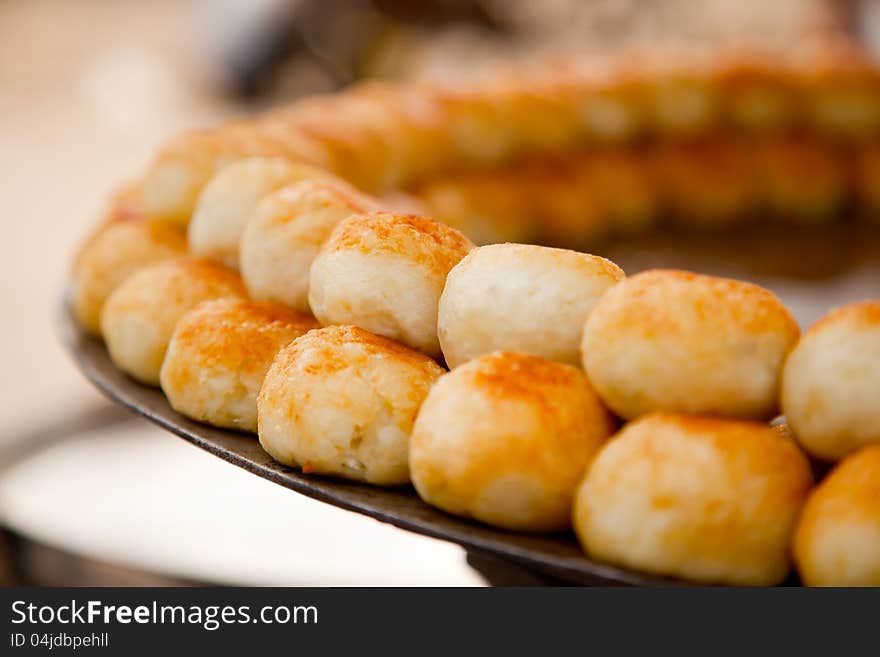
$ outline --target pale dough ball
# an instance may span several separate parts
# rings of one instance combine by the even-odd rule
[[[787,359],[782,378],[782,409],[797,439],[808,452],[821,459],[836,460],[866,444],[880,441],[880,302],[863,302],[849,305],[832,311],[807,331]]]
[[[381,485],[401,485],[409,482],[408,443],[417,412],[430,387],[444,371],[430,358],[385,338],[352,326],[333,326],[308,332],[280,351],[265,378],[258,400],[258,433],[261,445],[275,459],[284,464],[302,468],[303,472],[332,475]]]
[[[570,528],[572,497],[587,465],[614,427],[612,418],[603,407],[583,372],[577,368],[514,352],[497,352],[476,358],[445,375],[430,391],[417,419],[410,445],[410,464],[414,486],[423,500],[448,512],[511,530],[554,531]]]
[[[276,304],[250,301],[233,298],[224,298],[202,303],[182,316],[176,326],[160,371],[161,387],[173,408],[187,417],[216,426],[254,432],[257,428],[256,399],[266,373],[279,350],[318,325],[311,316],[294,312]]]
[[[330,178],[330,174],[314,167],[277,158],[248,158],[233,163],[223,168],[211,178],[200,195],[188,229],[189,248],[193,254],[212,258],[234,268],[238,266],[239,242],[243,231],[254,210],[262,199],[279,188],[302,180],[311,179]]]
[[[163,221],[151,220],[127,220],[111,223],[104,227],[83,246],[72,268],[70,283],[70,296],[72,307],[78,321],[90,332],[100,334],[100,314],[106,299],[115,288],[132,273],[144,266],[183,255],[186,250],[186,240],[182,230]]]
[[[590,556],[619,566],[700,583],[743,585],[772,585],[784,580],[789,570],[789,541],[802,505],[813,482],[808,461],[793,442],[764,424],[702,417],[654,413],[629,424],[607,443],[592,463],[575,499],[574,525],[580,541]]]
[[[213,261],[187,257],[150,266],[136,272],[115,289],[108,299],[101,315],[101,328],[110,356],[118,368],[145,384],[158,385],[160,369],[174,329],[181,316],[204,300],[228,297],[245,297],[245,291],[240,279],[235,272]]]
[[[302,312],[308,312],[309,269],[321,246],[338,223],[351,215],[378,209],[377,201],[360,193],[352,187],[340,181],[316,179],[302,181],[294,185],[283,188],[268,196],[260,203],[245,227],[240,246],[240,266],[243,280],[252,298],[277,302]]]
[[[752,419],[770,419],[777,411],[780,376],[784,359],[798,338],[799,330],[794,318],[774,294],[754,284],[672,270],[653,270],[634,275],[610,289],[595,306],[586,323],[582,343],[583,366],[603,400],[620,416],[629,420],[654,410]]]
[[[449,273],[438,309],[438,336],[448,366],[455,367],[477,356],[497,350],[518,351],[573,365],[580,365],[580,342],[586,318],[601,295],[625,276],[620,268],[604,258],[568,250],[521,244],[498,244],[478,248],[470,252]]]
[[[804,508],[795,534],[794,547],[795,561],[804,584],[812,586],[869,586],[880,587],[880,445],[871,445],[849,456],[841,462],[811,494]]]
[[[376,212],[352,216],[338,224],[320,250],[311,267],[310,277],[309,304],[314,314],[322,324],[350,324],[399,341],[430,356],[439,357],[441,352],[437,334],[437,307],[448,273],[474,246],[463,234],[439,222],[415,216]]]
[[[194,130],[179,134],[171,138],[156,155],[144,175],[139,204],[144,211],[152,215],[159,216],[186,226],[189,222],[200,192],[216,170],[222,150],[222,129],[208,130]]]

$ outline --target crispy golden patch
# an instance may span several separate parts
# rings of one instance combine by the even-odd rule
[[[369,254],[380,252],[405,255],[409,259],[432,270],[449,269],[461,259],[462,255],[474,247],[469,239],[460,232],[442,223],[426,218],[413,215],[403,215],[384,212],[374,212],[356,215],[341,223],[326,244],[325,251],[329,252],[348,249],[354,249]]]
[[[313,472],[384,485],[397,485],[409,482],[408,443],[417,412],[429,388],[444,370],[428,357],[355,327],[333,326],[308,332],[280,351],[267,374],[258,398],[258,431],[261,444],[277,461]]]
[[[785,357],[796,341],[800,331],[793,317],[777,297],[765,289],[749,283],[673,270],[648,270],[624,280],[601,297],[587,320],[582,341],[582,364],[605,402],[618,414],[629,419],[654,410],[758,419],[769,419],[776,413],[780,374]]]
[[[205,300],[227,297],[246,297],[244,286],[234,271],[207,259],[185,257],[149,266],[136,272],[115,289],[108,299],[101,313],[101,329],[111,357],[119,368],[142,382],[155,385],[159,383],[159,372],[171,337],[178,320],[187,312]]]
[[[176,327],[163,362],[160,377],[162,388],[175,410],[194,419],[218,426],[256,432],[256,399],[266,373],[278,351],[298,337],[319,325],[309,316],[291,311],[276,304],[255,302],[232,298],[225,298],[201,303],[181,317]]]
[[[186,240],[182,229],[162,220],[161,219],[113,219],[100,228],[83,246],[75,259],[71,273],[71,300],[75,314],[84,327],[96,335],[100,330],[100,313],[107,298],[114,289],[131,274],[144,266],[183,255],[186,250]]]
[[[582,372],[573,367],[514,352],[497,352],[479,357],[445,375],[432,389],[419,414],[412,436],[410,456],[413,481],[422,499],[449,512],[505,528],[534,531],[551,531],[569,528],[572,496],[576,485],[597,448],[613,430],[613,422]]]
[[[789,571],[788,545],[799,511],[813,482],[809,464],[795,444],[764,424],[655,412],[629,424],[608,442],[593,462],[577,494],[574,525],[586,551],[598,559],[626,567],[698,582],[761,585],[779,583]]]
[[[376,212],[354,215],[339,222],[310,266],[309,307],[321,323],[354,325],[398,341],[433,357],[441,356],[437,330],[437,312],[439,299],[450,269],[475,246],[462,233],[439,222],[416,216]]]
[[[319,349],[322,357],[312,359],[306,367],[309,374],[328,374],[342,370],[350,365],[349,357],[339,348],[348,345],[357,345],[365,354],[376,355],[388,354],[396,359],[414,366],[434,371],[438,365],[430,358],[395,341],[354,326],[337,325],[324,328],[317,333],[310,332],[302,339],[291,345],[278,355],[279,366],[295,361],[303,352]]]

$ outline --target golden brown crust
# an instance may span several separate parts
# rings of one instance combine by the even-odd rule
[[[111,357],[118,367],[138,380],[148,384],[157,385],[163,359],[176,324],[183,315],[203,301],[217,298],[246,296],[243,284],[235,272],[211,260],[189,257],[185,257],[148,266],[135,272],[113,291],[101,311],[101,329]]]
[[[184,314],[177,323],[160,371],[161,386],[173,408],[187,417],[218,426],[253,432],[257,429],[256,399],[266,373],[279,350],[308,331],[318,326],[316,321],[307,315],[293,312],[276,304],[255,302],[232,298],[205,301]]]
[[[410,454],[413,482],[422,499],[444,510],[504,528],[531,531],[556,531],[569,528],[573,491],[593,455],[615,427],[583,373],[574,367],[515,352],[497,352],[477,357],[441,378],[433,387],[421,409],[413,431]]]
[[[174,303],[180,298],[188,296],[190,283],[207,290],[232,291],[244,298],[246,294],[239,276],[235,271],[211,259],[187,256],[161,266],[172,276],[170,280],[181,283],[180,287],[172,286],[167,289],[156,289],[155,292],[159,294],[167,293],[166,299]]]
[[[380,354],[387,353],[397,360],[431,371],[438,367],[434,360],[395,341],[354,326],[337,325],[323,328],[319,333],[308,335],[279,354],[278,359],[280,363],[294,361],[303,351],[314,349],[317,344],[322,348],[323,357],[313,361],[305,368],[309,374],[328,374],[342,370],[349,366],[350,361],[339,348],[347,344],[361,345],[368,354]]]
[[[386,212],[373,212],[353,216],[342,222],[333,233],[323,249],[324,253],[352,249],[368,254],[384,253],[401,254],[433,271],[438,270],[447,271],[459,261],[464,253],[473,248],[472,242],[460,232],[435,220],[413,215],[405,215]]]
[[[778,332],[784,335],[789,342],[796,340],[800,333],[796,320],[781,304],[777,296],[768,290],[748,282],[672,269],[653,269],[638,274],[629,280],[637,280],[629,292],[633,300],[615,319],[617,328],[623,328],[628,325],[639,325],[645,330],[647,338],[677,330],[674,314],[656,315],[638,300],[648,296],[655,284],[670,282],[673,286],[677,282],[700,285],[704,293],[697,296],[693,301],[693,308],[699,317],[709,317],[723,306],[728,319],[749,333]],[[747,298],[751,306],[747,308],[735,300]]]
[[[474,386],[485,394],[507,398],[511,396],[527,399],[540,404],[549,415],[553,413],[553,405],[546,400],[545,387],[572,385],[581,381],[583,375],[574,367],[561,367],[556,363],[538,357],[508,351],[489,354],[481,358],[479,367],[473,370],[471,380]]]
[[[880,444],[857,451],[840,463],[812,493],[804,508],[794,538],[794,555],[801,578],[808,585],[831,586],[880,586]]]
[[[816,322],[806,331],[805,336],[820,332],[827,326],[841,322],[855,326],[874,327],[880,326],[880,301],[865,301],[848,304],[831,310]]]
[[[786,576],[789,567],[788,544],[797,516],[813,482],[809,464],[795,444],[767,426],[754,423],[655,412],[625,426],[597,456],[583,482],[576,501],[575,526],[584,548],[596,558],[627,567],[698,582],[755,585],[776,584]]]
[[[267,374],[258,398],[258,430],[261,446],[279,462],[302,468],[305,473],[315,472],[383,485],[399,485],[409,482],[408,449],[409,436],[418,410],[428,390],[444,371],[429,358],[383,338],[351,326],[333,326],[308,332],[280,351]]]
[[[309,285],[309,307],[321,323],[355,325],[396,340],[434,357],[441,356],[437,330],[438,303],[449,271],[474,246],[463,234],[439,222],[415,216],[377,212],[348,217],[336,226],[311,265]]]
[[[318,327],[317,321],[305,314],[292,311],[277,304],[228,298],[204,302],[188,313],[182,318],[175,329],[174,340],[187,345],[193,350],[190,355],[199,362],[212,366],[220,366],[247,373],[266,368],[279,348],[279,337],[291,341],[296,337]],[[180,371],[172,383],[177,387],[184,387],[193,383],[193,371]]]
[[[777,410],[782,363],[800,335],[797,323],[779,299],[769,291],[750,283],[674,270],[648,270],[620,282],[601,297],[588,318],[581,343],[584,367],[605,402],[618,414],[630,420],[650,411],[670,411],[752,419],[771,419]]]
[[[128,218],[118,219],[114,218],[102,226],[83,244],[72,265],[70,292],[73,309],[80,323],[93,334],[100,334],[100,313],[107,298],[120,283],[140,268],[183,255],[186,250],[186,241],[184,233],[179,227],[157,219]]]

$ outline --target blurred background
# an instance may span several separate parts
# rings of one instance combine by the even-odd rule
[[[2,260],[2,379],[0,385],[0,582],[43,584],[140,584],[191,583],[317,585],[483,584],[457,547],[416,536],[303,498],[234,468],[111,406],[81,378],[58,342],[54,326],[71,252],[99,214],[109,189],[140,171],[159,143],[180,129],[208,125],[304,94],[334,89],[364,77],[415,79],[454,77],[559,51],[609,51],[679,42],[715,47],[746,42],[777,48],[838,34],[873,44],[879,24],[877,3],[827,0],[542,0],[434,0],[414,3],[395,0],[197,0],[0,0],[0,198],[7,247]],[[869,284],[877,294],[877,270],[835,268],[819,283],[773,279],[772,286],[802,310],[799,319],[808,323],[834,301],[860,297]],[[645,253],[631,250],[615,254],[627,270],[655,264],[677,265],[678,248],[670,242]],[[755,278],[753,268],[734,255],[740,244],[705,253],[703,269]],[[812,259],[820,264],[848,246],[824,239],[788,260]]]

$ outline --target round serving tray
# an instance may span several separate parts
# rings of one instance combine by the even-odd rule
[[[274,461],[260,446],[255,436],[233,431],[218,429],[188,419],[173,411],[160,390],[142,385],[127,377],[114,366],[102,342],[83,331],[72,316],[69,306],[65,303],[62,309],[60,324],[62,339],[82,372],[106,396],[172,433],[218,457],[263,478],[302,494],[338,507],[359,513],[410,531],[459,544],[468,551],[470,562],[493,581],[599,585],[670,585],[675,581],[628,571],[592,561],[583,554],[572,534],[550,535],[530,535],[494,529],[448,515],[423,503],[411,487],[381,488],[301,473]]]
[[[114,367],[102,343],[81,330],[65,302],[60,318],[62,339],[84,374],[108,397],[201,448],[252,473],[310,497],[422,534],[456,543],[467,549],[469,562],[493,583],[539,583],[601,585],[666,585],[683,583],[594,562],[582,553],[573,535],[531,535],[497,530],[445,514],[423,503],[411,488],[379,488],[304,474],[274,462],[251,435],[213,428],[187,419],[172,410],[160,390],[136,384]],[[630,273],[657,266],[680,268],[754,281],[778,293],[804,327],[810,325],[831,307],[857,300],[880,297],[880,227],[849,220],[823,226],[803,226],[758,222],[724,232],[664,230],[604,245],[602,255],[610,258]],[[799,584],[794,574],[784,584]]]

